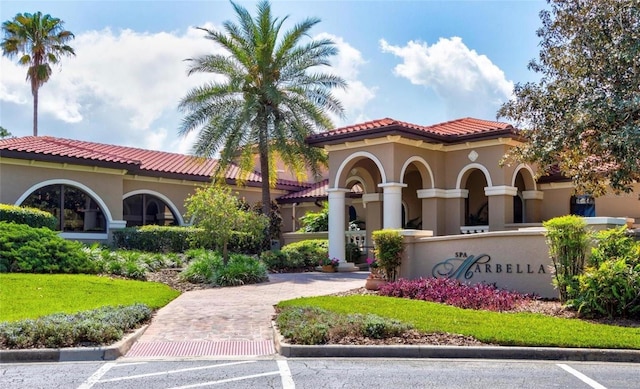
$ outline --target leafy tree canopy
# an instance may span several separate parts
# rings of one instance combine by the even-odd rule
[[[269,221],[267,217],[256,213],[251,210],[243,209],[241,202],[232,192],[228,185],[221,184],[213,184],[196,190],[195,194],[186,199],[185,206],[187,210],[187,216],[193,216],[195,226],[202,227],[216,246],[222,249],[224,264],[228,263],[228,255],[227,246],[232,236],[244,237],[263,234],[268,227]]]
[[[0,138],[10,137],[12,135],[8,130],[1,126],[0,127]]]
[[[543,75],[538,83],[517,84],[514,91],[515,98],[502,106],[497,115],[516,122],[518,126],[527,129],[522,133],[528,142],[512,151],[507,157],[537,164],[543,173],[556,166],[562,174],[575,182],[577,191],[598,195],[603,194],[609,185],[616,191],[630,191],[632,184],[640,179],[640,68],[640,0],[548,0],[551,9],[541,11],[542,26],[536,33],[541,39],[539,57],[529,63],[529,69]]]

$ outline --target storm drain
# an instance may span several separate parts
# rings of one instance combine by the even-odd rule
[[[138,342],[134,344],[124,357],[188,357],[211,356],[262,356],[275,354],[274,341],[268,340],[253,342],[248,341],[212,342],[148,342],[144,343]]]

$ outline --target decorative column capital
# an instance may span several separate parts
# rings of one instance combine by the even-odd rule
[[[407,184],[402,183],[390,182],[388,183],[384,183],[378,184],[379,189],[380,188],[382,188],[386,191],[388,189],[392,189],[396,188],[401,189],[407,187]]]
[[[433,188],[431,189],[423,189],[417,190],[417,197],[421,199],[438,198],[447,198],[447,191],[443,189]]]
[[[486,197],[487,196],[516,196],[518,191],[518,187],[508,186],[492,186],[490,187],[485,187],[484,189]]]
[[[522,194],[524,200],[543,200],[544,196],[544,192],[542,191],[530,190],[532,191],[523,191]]]
[[[341,188],[328,188],[327,191],[329,197],[336,197],[340,196],[344,197],[344,195],[350,191],[349,189]]]
[[[449,199],[458,198],[468,198],[469,193],[469,189],[451,189],[445,191],[445,197]]]

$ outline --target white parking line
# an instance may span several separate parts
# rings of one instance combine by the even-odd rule
[[[582,381],[588,385],[595,389],[607,389],[606,387],[600,384],[594,380],[574,369],[565,364],[558,364],[556,365],[568,372]]]
[[[77,389],[89,389],[93,387],[100,379],[103,375],[116,365],[116,364],[112,362],[108,362],[101,367],[84,382]]]
[[[275,372],[271,372],[252,375],[240,377],[236,377],[222,380],[206,382],[202,383],[189,385],[170,388],[171,389],[185,389],[206,386],[221,384],[225,383],[238,381],[255,378],[263,377],[273,375],[277,375],[281,372],[277,371]]]
[[[286,360],[277,360],[277,362],[282,381],[283,389],[295,389],[295,385],[290,369]]]
[[[250,363],[254,363],[257,361],[243,361],[239,362],[235,362],[220,364],[210,365],[197,367],[172,370],[151,373],[143,374],[121,377],[114,378],[98,381],[101,383],[120,381],[140,378],[144,378],[154,376],[193,371],[223,367],[236,365]]]

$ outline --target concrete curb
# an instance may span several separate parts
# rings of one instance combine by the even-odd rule
[[[384,345],[376,346],[323,345],[319,346],[292,345],[285,342],[273,322],[274,342],[277,353],[285,357],[314,358],[428,358],[457,359],[504,359],[537,360],[586,361],[613,362],[625,362],[640,363],[640,350],[617,349],[599,349],[535,347],[483,346],[454,346],[406,345],[388,346]]]
[[[148,325],[144,325],[132,333],[126,336],[121,340],[109,346],[93,347],[83,347],[48,349],[0,350],[0,363],[25,362],[58,362],[81,361],[99,361],[114,360],[125,355],[131,347],[147,329]]]

